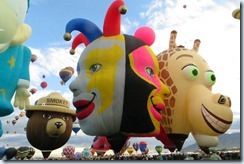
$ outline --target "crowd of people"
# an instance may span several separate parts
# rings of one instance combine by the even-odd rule
[[[240,152],[210,152],[209,154],[203,153],[190,153],[192,154],[184,153],[186,154],[182,153],[178,152],[180,153],[164,154],[156,154],[152,155],[148,154],[142,154],[134,155],[136,154],[128,155],[124,155],[118,156],[114,155],[96,156],[95,156],[88,158],[82,157],[79,159],[68,159],[64,157],[65,158],[50,158],[47,160],[211,160],[209,161],[216,160],[240,160]]]

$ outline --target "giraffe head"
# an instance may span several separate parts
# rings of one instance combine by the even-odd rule
[[[218,93],[216,94],[212,93],[212,87],[215,83],[216,77],[214,73],[210,68],[207,63],[198,53],[200,42],[198,39],[195,40],[192,49],[187,49],[182,46],[177,46],[176,41],[177,31],[172,31],[170,36],[169,49],[162,52],[157,56],[159,63],[160,72],[159,76],[164,83],[170,87],[171,95],[165,99],[166,110],[162,112],[163,117],[161,124],[165,130],[169,137],[179,150],[190,133],[199,135],[212,136],[218,136],[226,132],[231,125],[233,117],[232,112],[230,108],[231,104],[230,98]],[[200,144],[202,139],[200,139],[198,144]],[[196,137],[195,139],[200,137]]]

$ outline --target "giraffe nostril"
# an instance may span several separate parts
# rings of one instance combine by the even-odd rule
[[[219,104],[225,104],[226,100],[226,97],[222,95],[221,95],[218,101]]]

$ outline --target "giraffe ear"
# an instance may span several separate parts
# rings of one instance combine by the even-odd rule
[[[194,42],[194,44],[192,50],[196,52],[198,52],[201,41],[198,39],[197,38]]]

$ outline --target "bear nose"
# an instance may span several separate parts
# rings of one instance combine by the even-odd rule
[[[56,122],[55,124],[59,130],[59,128],[64,124],[61,122]]]

